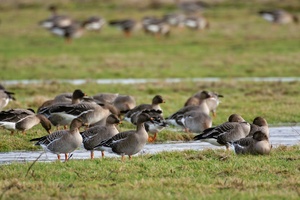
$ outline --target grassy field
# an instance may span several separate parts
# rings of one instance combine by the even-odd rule
[[[182,77],[221,77],[226,78],[239,77],[294,76],[299,74],[299,60],[300,46],[299,25],[291,24],[284,26],[278,26],[270,24],[257,15],[257,10],[278,7],[285,8],[296,14],[300,7],[296,0],[275,4],[274,1],[254,1],[250,3],[238,3],[234,1],[212,2],[212,6],[203,13],[210,22],[210,29],[202,31],[193,31],[185,29],[171,29],[171,37],[158,39],[144,34],[142,30],[134,32],[132,38],[125,38],[120,31],[106,25],[100,33],[86,32],[84,36],[76,40],[71,45],[66,45],[62,38],[55,37],[36,24],[50,15],[46,8],[51,2],[44,3],[33,0],[17,1],[2,3],[0,15],[1,22],[0,35],[0,66],[1,70],[0,79],[68,79],[81,78],[85,79],[106,78],[159,78]],[[144,5],[134,4],[132,0],[128,3],[116,1],[90,1],[52,1],[58,3],[60,13],[69,15],[76,19],[81,20],[85,19],[92,15],[98,15],[103,17],[107,20],[131,17],[136,20],[140,20],[145,16],[155,16],[160,17],[167,13],[178,12],[177,8],[172,1],[167,1],[158,9],[152,9]]]
[[[29,84],[5,85],[8,90],[16,93],[17,101],[12,102],[4,109],[15,108],[38,108],[43,102],[62,92],[71,92],[79,88],[89,95],[106,92],[134,95],[138,104],[149,103],[156,93],[162,95],[166,101],[162,106],[166,117],[181,108],[187,98],[199,90],[214,91],[224,95],[217,111],[217,117],[213,121],[213,125],[223,123],[231,113],[239,113],[250,123],[257,116],[264,116],[272,127],[284,124],[297,125],[300,120],[300,82],[257,82],[237,81],[231,78],[240,77],[298,77],[300,64],[300,24],[290,24],[283,26],[273,25],[263,20],[256,14],[258,10],[269,8],[282,8],[299,15],[300,4],[297,0],[284,1],[260,0],[235,2],[234,0],[208,1],[212,6],[203,13],[210,21],[210,29],[196,32],[184,29],[172,29],[170,37],[157,39],[146,35],[141,31],[134,32],[131,38],[125,38],[119,30],[106,26],[100,33],[88,32],[68,45],[60,38],[53,36],[37,25],[38,21],[45,19],[50,15],[45,8],[52,3],[58,4],[60,11],[82,21],[92,15],[99,15],[108,20],[129,17],[139,20],[144,16],[157,16],[178,11],[172,0],[163,0],[154,8],[154,1],[116,0],[48,1],[28,0],[0,1],[0,81],[27,79],[52,80],[51,84]],[[238,156],[218,150],[172,152],[134,157],[132,161],[120,162],[119,158],[110,158],[90,160],[72,160],[66,163],[36,163],[30,168],[32,163],[0,165],[0,199],[184,199],[299,199],[300,191],[299,146],[274,148],[269,156]],[[39,125],[23,134],[10,135],[9,131],[0,129],[0,152],[19,150],[38,150],[29,140],[47,134]],[[132,85],[97,85],[92,79],[145,78],[197,78],[199,77],[219,77],[223,80],[219,82],[196,82],[168,83],[162,82]],[[166,129],[159,133],[157,141],[162,142],[169,140],[190,140],[193,135]],[[73,85],[65,83],[57,83],[58,79],[85,79],[90,81],[82,85]],[[119,129],[124,130],[134,128],[131,124],[123,123]]]
[[[72,160],[66,163],[55,162],[51,163],[35,163],[32,167],[30,163],[0,166],[1,172],[0,177],[1,199],[125,199],[250,199],[299,199],[300,191],[299,160],[300,146],[290,148],[282,147],[275,149],[270,156],[238,156],[219,150],[172,152],[134,157],[131,161],[121,162],[119,158],[110,158],[91,160]]]

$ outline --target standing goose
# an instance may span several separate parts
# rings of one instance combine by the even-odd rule
[[[10,101],[15,100],[16,100],[14,96],[13,96],[15,93],[8,91],[0,84],[0,111],[5,107],[7,106]]]
[[[291,14],[286,11],[282,10],[262,10],[257,13],[266,20],[275,24],[286,24],[294,22],[294,23],[298,23],[299,20],[297,16]]]
[[[153,120],[153,122],[148,121],[144,123],[146,131],[149,133],[147,134],[151,133],[154,135],[148,137],[148,142],[154,142],[157,136],[158,132],[162,131],[164,128],[168,126],[168,125],[164,119],[162,115],[162,111],[160,110],[156,110],[152,109],[147,112]]]
[[[124,120],[129,122],[133,124],[136,124],[137,122],[137,117],[142,111],[146,110],[150,110],[154,109],[155,110],[162,110],[160,106],[161,103],[165,103],[165,102],[161,95],[157,95],[153,97],[152,102],[151,104],[141,104],[135,107],[131,110],[126,113],[124,117]]]
[[[148,121],[153,121],[151,117],[147,113],[147,111],[143,111],[145,112],[140,113],[138,117],[136,130],[131,130],[119,133],[107,140],[103,141],[99,144],[95,146],[95,149],[99,148],[104,149],[109,152],[117,154],[122,156],[122,161],[124,161],[125,154],[126,155],[128,155],[130,160],[131,159],[133,155],[141,151],[145,145],[148,139],[148,134],[146,130],[145,129],[144,123]]]
[[[39,124],[40,123],[46,131],[50,134],[51,126],[51,124],[49,120],[44,116],[40,114],[35,114],[33,110],[31,109],[13,109],[9,110],[0,112],[0,126],[5,128],[6,129],[11,130],[11,134],[13,134],[15,130],[20,131],[25,135],[26,131]]]
[[[52,5],[47,9],[53,14],[48,18],[39,22],[39,25],[47,29],[50,29],[54,27],[65,27],[70,26],[73,22],[73,20],[69,17],[65,15],[61,15],[57,14],[57,7],[54,5]]]
[[[63,37],[64,38],[66,43],[71,43],[73,38],[78,38],[82,36],[84,31],[85,22],[80,23],[78,22],[72,22],[70,25],[62,27],[60,26],[53,26],[50,30],[51,33],[57,36]]]
[[[206,99],[206,102],[210,111],[211,112],[212,112],[213,117],[216,117],[216,110],[220,102],[219,98],[224,97],[224,96],[215,92],[208,92],[209,96],[210,97]],[[203,98],[203,92],[205,91],[199,91],[189,98],[187,100],[184,105],[184,106],[195,105],[200,105],[201,102]]]
[[[36,141],[38,142],[34,145],[38,145],[40,146],[45,150],[57,155],[58,160],[60,160],[60,154],[65,154],[65,161],[69,160],[68,154],[72,152],[77,149],[81,145],[83,140],[81,134],[80,136],[79,128],[84,124],[81,120],[77,119],[74,119],[71,124],[69,130],[61,130],[54,132],[51,134],[38,138],[31,139],[30,141]]]
[[[186,16],[184,14],[170,13],[171,14],[167,14],[163,16],[163,18],[164,22],[168,23],[170,26],[177,27],[183,27],[184,25],[183,23]]]
[[[81,132],[81,134],[83,138],[83,144],[85,149],[91,151],[90,156],[92,160],[94,157],[94,147],[103,141],[108,139],[119,133],[119,132],[116,126],[121,122],[119,118],[116,115],[112,114],[108,116],[106,120],[106,124],[104,126],[100,125],[97,125],[90,128],[85,131]],[[102,157],[104,157],[104,150],[102,150]]]
[[[232,143],[232,147],[233,147],[236,154],[251,154],[255,155],[259,154],[261,155],[265,155],[270,153],[272,147],[269,141],[269,139],[267,135],[264,132],[260,131],[256,131],[250,139],[247,138],[247,142],[245,144],[245,138],[242,139]]]
[[[242,138],[244,138],[249,134],[250,130],[250,124],[245,121],[241,116],[236,114],[231,114],[228,120],[229,121],[215,127],[212,127],[205,130],[200,134],[195,136],[193,140],[199,140],[211,143],[212,144],[218,146],[226,146],[227,151],[229,147],[229,142],[234,142]]]

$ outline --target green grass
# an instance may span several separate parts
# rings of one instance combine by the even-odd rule
[[[30,163],[5,165],[1,166],[0,185],[3,199],[103,199],[200,199],[298,199],[300,194],[299,188],[300,184],[299,170],[299,146],[290,148],[282,147],[273,150],[270,156],[238,156],[219,150],[168,152],[152,155],[147,155],[135,157],[130,161],[121,162],[119,158],[110,158],[90,160],[72,160],[66,163],[55,162],[51,163],[35,163],[32,167]]]
[[[16,79],[65,79],[82,78],[87,79],[110,78],[136,78],[205,77],[241,77],[294,76],[298,73],[299,65],[299,33],[300,26],[293,24],[282,26],[273,26],[259,17],[256,13],[259,9],[264,8],[269,4],[274,5],[272,1],[262,2],[258,1],[251,4],[228,1],[221,3],[214,2],[212,8],[207,10],[204,14],[210,20],[211,28],[202,32],[173,29],[170,37],[157,40],[146,35],[141,31],[136,31],[131,38],[127,39],[123,37],[120,31],[106,25],[101,33],[86,32],[82,38],[76,40],[70,45],[66,45],[63,40],[52,35],[38,26],[37,22],[48,17],[47,4],[32,0],[3,4],[0,16],[1,22],[0,55],[1,80]],[[151,9],[145,5],[126,4],[125,2],[88,1],[84,3],[76,2],[71,3],[67,1],[61,2],[54,1],[61,7],[60,12],[69,14],[77,19],[83,19],[93,15],[100,15],[108,20],[118,18],[131,17],[138,20],[147,15],[154,15],[159,17],[164,14],[177,11],[176,6],[169,2],[163,3],[161,9]],[[285,3],[278,3],[279,8],[286,8],[297,14],[291,7],[300,7],[296,2]]]
[[[165,117],[182,107],[187,98],[199,90],[214,91],[224,95],[217,112],[218,116],[213,121],[213,125],[223,123],[231,113],[239,113],[250,123],[256,116],[264,116],[271,126],[288,123],[294,125],[300,122],[300,97],[300,82],[247,82],[230,80],[235,77],[294,77],[299,75],[300,25],[273,26],[260,18],[255,13],[261,8],[282,8],[299,15],[300,4],[297,0],[283,1],[266,0],[242,1],[229,0],[221,1],[207,1],[213,6],[203,14],[210,20],[211,29],[200,32],[172,29],[170,37],[157,40],[139,31],[133,33],[133,37],[127,39],[116,29],[106,26],[101,33],[86,32],[84,36],[67,46],[61,38],[57,38],[37,26],[38,21],[47,18],[49,14],[46,9],[50,3],[58,4],[60,13],[67,14],[81,20],[93,15],[99,15],[108,20],[131,17],[138,20],[147,15],[161,16],[167,13],[177,11],[173,1],[162,0],[160,9],[152,9],[150,0],[143,1],[93,0],[78,1],[62,0],[42,1],[34,0],[1,1],[0,8],[0,80],[15,80],[30,79],[53,80],[52,84],[6,85],[7,89],[16,93],[17,101],[11,102],[6,109],[13,108],[38,108],[43,102],[62,92],[71,92],[79,88],[89,95],[106,92],[134,95],[138,104],[150,102],[154,95],[161,94],[167,102],[162,105]],[[48,163],[16,163],[0,166],[0,199],[238,199],[299,199],[300,189],[299,146],[274,148],[269,156],[254,156],[246,155],[238,156],[219,150],[168,152],[153,155],[135,156],[131,161],[121,162],[119,158],[110,158],[90,160],[71,160],[65,163],[56,162]],[[28,140],[47,134],[39,125],[23,134],[10,135],[9,131],[0,129],[0,152],[19,150],[39,150]],[[101,85],[94,83],[92,79],[143,78],[186,78],[205,77],[222,77],[222,82],[186,82],[169,84],[163,82],[133,85]],[[159,133],[157,141],[162,142],[169,140],[191,140],[193,135],[166,129]],[[92,80],[83,85],[59,84],[56,79],[78,79]],[[131,124],[123,123],[119,129],[124,130],[134,128]]]

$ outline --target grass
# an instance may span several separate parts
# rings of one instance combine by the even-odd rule
[[[213,125],[223,123],[231,113],[240,113],[249,123],[257,116],[264,116],[272,127],[284,123],[295,125],[300,121],[299,108],[300,82],[253,82],[237,81],[230,79],[236,77],[298,77],[300,64],[299,59],[299,25],[274,26],[259,18],[255,13],[261,8],[282,8],[299,15],[299,2],[295,0],[285,1],[259,0],[237,2],[233,0],[217,1],[208,1],[213,6],[203,14],[210,20],[211,28],[201,32],[173,29],[170,37],[157,40],[139,31],[135,32],[131,38],[125,39],[119,31],[106,25],[101,33],[86,32],[84,36],[67,45],[62,40],[51,35],[37,25],[37,22],[50,16],[45,7],[52,3],[58,4],[61,13],[65,13],[79,19],[84,19],[92,15],[99,15],[108,20],[126,17],[131,17],[138,20],[147,15],[161,16],[166,13],[178,11],[172,1],[162,0],[159,9],[154,8],[151,0],[145,1],[103,1],[87,0],[83,1],[55,0],[46,2],[34,0],[1,1],[0,10],[0,58],[1,80],[18,80],[27,79],[52,80],[51,84],[7,85],[7,89],[16,93],[17,101],[11,102],[6,109],[13,108],[38,108],[42,102],[62,92],[71,92],[79,88],[89,95],[106,92],[134,95],[138,104],[150,102],[154,95],[161,94],[166,100],[166,104],[162,105],[164,116],[168,116],[183,106],[186,99],[199,90],[215,91],[225,96],[218,108],[218,116],[213,121]],[[120,162],[119,158],[110,158],[90,160],[71,160],[66,163],[32,163],[0,165],[0,199],[170,199],[299,199],[300,194],[299,165],[299,146],[274,148],[269,156],[238,156],[218,150],[171,152],[134,157],[132,161]],[[0,152],[19,150],[38,150],[28,140],[46,134],[39,124],[24,135],[20,134],[10,135],[8,131],[0,129]],[[222,82],[198,82],[166,83],[162,82],[136,85],[101,85],[94,83],[92,79],[143,78],[186,78],[209,77],[222,77]],[[158,142],[169,140],[190,140],[193,135],[167,129],[158,134]],[[82,85],[59,84],[57,79],[84,79],[92,81]],[[119,128],[123,130],[135,128],[129,124],[123,123]]]
[[[0,15],[2,21],[0,32],[2,36],[0,40],[0,64],[1,72],[0,76],[1,80],[18,79],[67,79],[82,78],[87,79],[110,78],[131,78],[210,77],[239,77],[294,76],[298,73],[299,65],[299,26],[292,24],[284,26],[273,26],[256,15],[257,10],[264,8],[267,3],[272,4],[272,1],[265,3],[258,1],[251,5],[229,1],[221,3],[216,3],[204,13],[210,21],[211,28],[202,32],[186,30],[172,29],[171,37],[158,40],[146,35],[141,31],[134,32],[133,37],[127,39],[123,37],[119,30],[107,26],[99,33],[86,32],[82,38],[76,40],[70,45],[66,45],[61,38],[54,37],[37,25],[38,21],[47,18],[49,14],[46,9],[47,5],[38,1],[30,0],[30,1],[3,6]],[[60,13],[66,13],[81,20],[93,14],[102,16],[108,20],[118,18],[131,17],[139,21],[145,15],[154,15],[159,17],[166,13],[177,12],[176,6],[167,1],[160,9],[151,9],[147,7],[140,8],[131,4],[125,5],[119,2],[101,2],[89,1],[85,3],[75,2],[70,3],[67,1],[63,3],[56,2],[61,8]],[[278,4],[281,8],[285,8],[293,3],[286,4]],[[294,7],[300,6],[295,3]],[[14,74],[17,69],[18,75]],[[296,12],[289,7],[292,12]]]
[[[252,156],[248,155],[238,156],[219,150],[172,152],[167,152],[155,155],[147,155],[135,157],[130,161],[120,162],[120,158],[110,158],[91,160],[72,160],[66,163],[55,162],[51,163],[36,163],[30,168],[31,163],[15,164],[0,166],[2,173],[0,174],[2,194],[2,199],[26,199],[30,198],[37,199],[97,199],[101,198],[110,199],[151,199],[217,199],[221,198],[232,199],[298,199],[300,194],[299,188],[300,184],[299,173],[299,147],[279,147],[273,151],[270,156]]]

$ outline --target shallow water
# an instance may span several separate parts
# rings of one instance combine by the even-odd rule
[[[49,84],[54,82],[61,83],[68,83],[72,84],[77,85],[85,84],[93,82],[99,84],[132,84],[149,83],[158,82],[175,83],[187,81],[196,82],[217,82],[227,80],[243,81],[264,82],[287,82],[300,81],[300,77],[244,77],[227,79],[225,78],[212,77],[208,78],[177,78],[155,79],[141,79],[137,78],[133,79],[69,79],[47,80],[11,80],[1,81],[1,84],[5,85],[28,84]]]
[[[153,154],[165,151],[175,151],[192,150],[215,149],[219,148],[221,149],[225,149],[225,147],[217,147],[212,145],[208,143],[196,141],[194,142],[170,142],[159,144],[147,144],[142,151],[137,155],[149,154]],[[271,144],[275,147],[281,145],[289,146],[296,145],[300,145],[300,126],[291,126],[287,127],[270,127],[270,138]],[[0,164],[9,164],[15,162],[27,162],[36,160],[40,156],[43,151],[17,151],[15,152],[0,153]],[[82,148],[80,148],[72,153],[71,159],[89,159],[91,153]],[[44,153],[37,161],[44,162],[51,162],[57,160],[57,155],[50,153]],[[120,157],[117,155],[109,153],[105,153],[105,157]],[[95,158],[101,158],[101,152],[95,150]]]

